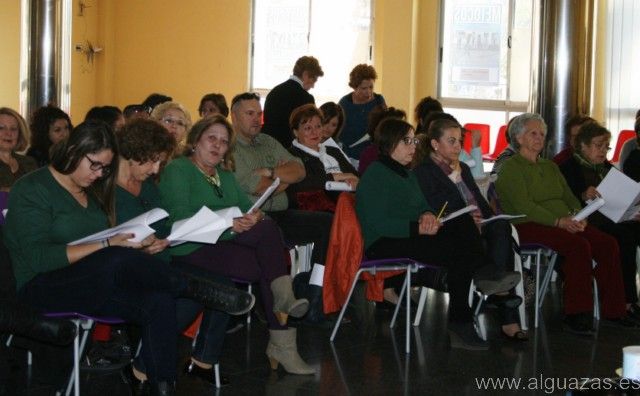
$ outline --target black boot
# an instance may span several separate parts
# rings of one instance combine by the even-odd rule
[[[43,317],[30,307],[14,301],[5,301],[0,304],[0,333],[9,333],[34,339],[40,341],[46,342],[58,345],[65,345],[71,343],[75,337],[77,329],[74,323],[68,320],[54,319]]]
[[[176,391],[175,384],[165,381],[155,383],[150,383],[150,396],[176,396]]]
[[[201,278],[191,276],[187,276],[187,281],[188,285],[183,296],[199,302],[211,309],[223,311],[233,315],[240,315],[249,312],[252,308],[255,302],[255,297],[251,294],[233,287],[228,286]]]

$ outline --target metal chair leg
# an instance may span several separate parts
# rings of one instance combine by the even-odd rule
[[[424,309],[426,302],[428,290],[426,287],[421,287],[420,295],[416,315],[414,319],[413,327],[414,326],[418,326],[420,322]]]
[[[357,282],[362,274],[363,270],[361,268],[356,274],[353,281],[345,303],[344,304],[341,310],[336,323],[334,326],[332,333],[330,337],[330,341],[333,342],[339,328],[341,324],[348,305],[350,301]]]

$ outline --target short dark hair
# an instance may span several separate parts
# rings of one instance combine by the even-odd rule
[[[376,71],[373,66],[366,64],[357,64],[352,70],[349,75],[349,86],[354,89],[355,89],[361,84],[363,80],[377,80],[377,75]]]
[[[123,115],[122,111],[116,106],[95,106],[88,111],[85,117],[85,121],[92,119],[102,120],[115,129],[115,125],[119,117]]]
[[[581,155],[582,151],[582,144],[589,145],[594,138],[601,136],[607,136],[611,137],[611,132],[594,120],[593,122],[588,122],[581,125],[578,133],[575,139],[575,145],[574,150]]]
[[[110,174],[98,179],[85,190],[98,201],[102,209],[108,216],[111,225],[115,225],[115,202],[114,195],[118,164],[118,150],[115,136],[111,127],[105,122],[98,120],[89,120],[80,124],[73,129],[67,139],[62,141],[53,148],[51,158],[51,166],[57,171],[66,175],[73,173],[87,154],[97,153],[103,150],[110,150],[113,154],[113,158],[109,167],[113,170]]]
[[[395,118],[386,118],[377,127],[374,134],[376,143],[377,143],[379,154],[382,156],[390,156],[391,154],[400,142],[413,128],[413,126],[405,121]]]
[[[120,154],[124,159],[136,161],[142,163],[150,161],[155,162],[160,155],[165,153],[169,156],[174,152],[177,143],[173,137],[167,133],[165,128],[156,121],[148,119],[134,119],[125,125],[116,135]]]
[[[315,57],[311,56],[303,56],[298,59],[295,64],[293,70],[293,74],[301,79],[304,71],[308,71],[307,72],[310,78],[319,77],[325,75],[318,61]]]
[[[67,121],[70,130],[72,130],[73,126],[70,118],[67,113],[52,104],[48,104],[35,110],[32,114],[30,121],[30,130],[31,134],[30,143],[31,148],[33,148],[49,158],[49,150],[52,144],[49,137],[49,130],[52,124],[59,119],[63,119]]]
[[[437,99],[428,96],[420,100],[420,101],[416,106],[414,112],[414,118],[417,124],[416,133],[426,133],[428,129],[428,125],[424,125],[424,120],[430,113],[435,112],[444,112],[443,108],[441,104]]]
[[[173,101],[173,98],[169,96],[163,94],[157,93],[152,93],[143,101],[142,105],[149,107],[153,110],[156,106],[162,103],[167,102]]]
[[[260,101],[260,96],[258,93],[254,92],[244,92],[233,97],[232,101],[231,102],[231,110],[233,111],[237,104],[242,101],[255,100]]]
[[[290,129],[296,130],[304,123],[305,123],[314,117],[318,117],[322,121],[322,114],[318,108],[313,104],[306,104],[301,106],[300,106],[293,110],[289,118],[289,125]]]
[[[395,118],[403,120],[406,120],[406,111],[392,107],[387,108],[385,105],[376,105],[369,114],[368,119],[368,124],[366,132],[371,138],[375,143],[375,131],[380,122],[387,118]]]
[[[427,134],[427,139],[422,143],[426,146],[425,151],[429,153],[433,152],[433,148],[431,145],[431,140],[439,140],[444,134],[445,130],[452,128],[459,128],[462,132],[463,128],[457,121],[445,118],[433,120],[430,125]]]
[[[219,124],[225,127],[229,136],[229,142],[227,151],[224,156],[222,165],[224,169],[231,171],[235,171],[235,165],[233,155],[236,139],[236,134],[231,124],[226,117],[220,114],[217,114],[212,116],[201,119],[192,126],[188,133],[184,153],[185,156],[191,156],[196,145],[205,131],[215,124]]]
[[[141,112],[145,112],[150,115],[151,109],[152,111],[151,107],[140,104],[131,104],[124,107],[123,114],[126,119],[127,119],[134,115],[136,113]]]
[[[580,126],[588,122],[595,122],[596,120],[589,116],[584,114],[575,114],[567,119],[565,126],[565,136],[569,137],[571,129],[576,126]]]
[[[213,103],[220,111],[226,118],[229,114],[229,108],[227,105],[226,99],[224,95],[219,93],[210,93],[203,96],[200,102],[198,109],[199,114],[202,115],[202,112],[205,102],[209,101]]]
[[[423,125],[424,129],[415,132],[420,133],[428,134],[428,132],[432,123],[438,120],[449,120],[459,124],[458,120],[452,115],[448,113],[441,111],[431,111],[423,120]]]

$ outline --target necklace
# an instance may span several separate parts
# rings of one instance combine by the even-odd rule
[[[214,189],[214,191],[218,197],[218,198],[222,198],[223,196],[223,191],[221,185],[221,180],[219,175],[217,171],[214,175],[209,175],[203,170],[194,162],[194,164],[196,167],[201,173],[205,179]]]

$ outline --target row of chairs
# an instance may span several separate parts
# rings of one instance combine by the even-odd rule
[[[497,158],[508,145],[505,133],[507,125],[502,125],[499,129],[494,150],[490,154],[490,125],[477,123],[466,123],[463,128],[471,131],[475,130],[480,132],[482,137],[480,145],[484,160],[490,162],[494,162]],[[613,156],[611,162],[616,163],[618,162],[622,148],[625,142],[636,137],[636,134],[634,130],[621,130],[618,136],[615,147]],[[472,137],[470,133],[466,133],[464,138],[463,147],[468,153],[472,147]]]

